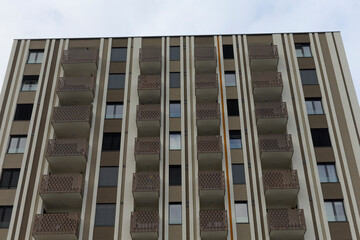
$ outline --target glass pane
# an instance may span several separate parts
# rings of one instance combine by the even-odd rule
[[[303,56],[306,57],[311,57],[312,56],[311,53],[310,46],[303,46],[302,48],[303,52]]]
[[[26,138],[25,137],[21,137],[19,141],[19,143],[17,153],[24,153],[25,149],[26,142]]]
[[[118,178],[118,167],[100,167],[99,178],[98,186],[101,187],[115,187],[117,186]]]
[[[236,80],[235,73],[225,73],[225,83],[227,87],[232,86],[236,86]]]
[[[170,134],[170,150],[180,150],[181,148],[181,134],[177,134],[177,133],[175,134]]]
[[[115,110],[115,114],[114,118],[118,118],[118,119],[122,118],[123,114],[123,105],[119,105],[121,104],[114,106],[116,107]]]
[[[125,83],[125,74],[110,74],[109,76],[108,85],[108,89],[124,89]]]
[[[112,48],[111,55],[111,62],[113,62],[126,61],[127,55],[127,48]]]
[[[106,108],[106,114],[105,118],[107,119],[111,119],[114,118],[114,113],[115,105],[107,105]]]
[[[0,188],[9,188],[9,184],[11,179],[11,171],[5,170],[4,169],[1,177]]]
[[[35,63],[42,63],[43,56],[43,52],[37,52],[36,55],[36,59]]]
[[[172,61],[176,61],[180,60],[180,47],[178,46],[174,46],[170,47],[170,60]]]
[[[181,117],[181,104],[179,103],[170,103],[170,117]]]
[[[323,110],[322,106],[321,101],[313,101],[313,105],[315,110],[315,114],[323,114]]]
[[[36,57],[36,53],[34,52],[30,52],[29,55],[27,63],[35,63]]]
[[[318,165],[318,169],[320,180],[320,182],[328,182],[328,179],[326,171],[325,165]]]
[[[170,80],[170,88],[180,88],[180,73],[176,72],[171,72],[169,76]]]
[[[335,221],[335,216],[333,208],[332,202],[325,202],[325,205],[327,217],[328,221]]]
[[[245,184],[245,178],[244,169],[244,165],[242,164],[233,164],[232,167],[233,180],[233,184]]]
[[[247,203],[237,203],[236,202],[235,207],[236,223],[246,223],[248,222],[248,218]]]
[[[344,209],[343,202],[337,201],[339,202],[334,202],[334,206],[336,217],[336,221],[346,221],[346,218]]]
[[[9,227],[10,222],[11,218],[12,211],[12,207],[4,207],[3,211],[2,220],[0,223],[0,227]]]
[[[96,209],[95,222],[95,226],[113,226],[115,221],[115,204],[97,204]]]
[[[169,224],[181,224],[182,222],[182,211],[181,204],[170,204],[169,207]]]
[[[19,176],[20,172],[19,170],[13,170],[12,173],[12,175],[10,183],[10,188],[16,188],[17,186]]]
[[[326,165],[328,176],[328,182],[338,182],[336,171],[335,165],[331,164],[332,165]]]
[[[11,137],[9,146],[8,151],[8,153],[17,153],[17,148],[19,139],[16,137]]]
[[[175,165],[170,165],[169,168],[169,185],[172,186],[180,186],[181,184],[181,166]]]
[[[37,89],[37,81],[35,82],[36,81],[32,82],[29,88],[29,91],[36,91]]]
[[[301,71],[300,69],[301,81],[302,79],[302,84],[306,85],[309,84],[318,84],[316,72],[314,69],[302,69]]]
[[[313,107],[313,102],[311,101],[307,101],[305,102],[306,104],[307,114],[311,115],[309,114],[315,114]]]
[[[300,46],[296,46],[296,56],[299,57],[303,57],[303,53],[301,47]]]

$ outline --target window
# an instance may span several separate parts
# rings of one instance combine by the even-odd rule
[[[32,112],[33,106],[33,104],[17,104],[14,120],[17,121],[26,121],[31,119]]]
[[[170,49],[170,61],[179,61],[180,59],[180,47],[178,46],[171,46]]]
[[[24,153],[26,142],[26,135],[13,135],[11,136],[10,137],[10,141],[7,153]]]
[[[0,189],[13,189],[17,187],[18,180],[20,172],[20,169],[3,169],[0,182]]]
[[[8,228],[10,224],[10,222],[12,211],[13,206],[0,206],[0,228]]]
[[[125,85],[125,74],[109,74],[108,85],[108,89],[124,89]]]
[[[301,79],[303,85],[313,85],[318,84],[317,76],[316,74],[316,70],[314,69],[300,69],[300,73]]]
[[[170,77],[170,88],[180,88],[180,73],[178,72],[170,72],[169,79]]]
[[[27,61],[27,63],[31,64],[42,63],[43,55],[43,50],[30,50],[29,53]]]
[[[246,202],[235,202],[235,211],[236,223],[248,223],[248,207]]]
[[[114,62],[125,62],[127,58],[127,48],[125,47],[122,47],[118,48],[112,48],[111,53],[111,60],[109,61]]]
[[[228,116],[239,116],[238,100],[236,99],[227,99],[227,106]]]
[[[242,148],[241,135],[241,131],[239,130],[229,130],[230,146],[231,149],[240,149]]]
[[[97,204],[96,206],[95,225],[96,226],[114,226],[115,220],[115,215],[116,205],[114,204]]]
[[[170,114],[170,118],[176,118],[181,117],[181,105],[180,101],[171,101],[170,104],[169,108],[170,111],[169,116]]]
[[[321,98],[305,98],[305,100],[307,112],[308,115],[323,114],[324,114],[322,106]]]
[[[318,170],[320,178],[320,182],[323,183],[327,183],[338,182],[338,180],[335,165],[334,163],[319,163],[318,166]]]
[[[181,203],[169,203],[169,224],[182,224],[182,208]]]
[[[105,118],[108,119],[121,119],[123,115],[123,103],[119,102],[109,102],[111,103],[107,103],[106,110],[106,114]]]
[[[242,164],[232,164],[232,170],[233,180],[233,184],[245,184],[245,180],[244,165]]]
[[[330,201],[325,201],[325,207],[327,215],[327,218],[329,222],[340,222],[347,221],[343,204],[343,202],[342,200],[334,201],[328,200]]]
[[[121,133],[104,133],[103,138],[103,144],[102,149],[103,151],[120,150],[120,145]]]
[[[38,80],[39,76],[24,76],[23,79],[22,84],[21,91],[35,91],[37,90]]]
[[[181,166],[179,165],[170,165],[169,168],[169,185],[172,186],[181,186]]]
[[[295,44],[296,53],[297,57],[312,57],[311,51],[310,49],[310,45],[308,44]]]
[[[234,45],[223,45],[223,58],[226,59],[234,59],[233,46]]]
[[[118,167],[100,167],[99,178],[98,186],[101,187],[115,187],[117,186],[118,178]]]
[[[312,138],[314,147],[327,147],[331,146],[331,143],[329,133],[327,128],[312,128],[311,131]]]
[[[235,72],[233,71],[225,71],[225,83],[226,87],[235,86],[236,86],[236,81]]]
[[[170,140],[169,139],[170,145],[170,150],[180,150],[181,148],[181,133],[179,132],[170,132],[169,136]]]

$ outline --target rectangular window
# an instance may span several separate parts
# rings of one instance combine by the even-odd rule
[[[322,106],[321,98],[305,98],[305,100],[307,112],[308,115],[323,114],[324,114],[324,112]]]
[[[18,180],[20,172],[20,169],[3,169],[2,176],[1,174],[0,187],[2,189],[13,189],[17,187]]]
[[[98,186],[101,187],[115,187],[117,186],[118,178],[118,167],[100,167],[99,175],[99,179]]]
[[[180,150],[181,148],[181,133],[179,132],[170,132],[169,137],[170,146],[170,150]]]
[[[29,53],[27,61],[28,64],[35,64],[42,63],[43,56],[43,52],[45,51],[41,50],[30,50]]]
[[[180,59],[180,46],[170,46],[170,61],[179,61]]]
[[[181,166],[179,165],[170,165],[169,168],[169,185],[172,186],[181,186]]]
[[[106,108],[106,114],[105,118],[108,119],[121,119],[123,115],[123,103],[121,102],[108,102]]]
[[[127,58],[127,48],[125,47],[121,47],[117,48],[112,48],[111,51],[111,60],[109,61],[114,62],[125,62]]]
[[[173,225],[176,224],[182,224],[182,208],[181,203],[169,203],[169,224]]]
[[[297,57],[312,57],[310,46],[310,44],[304,43],[302,44],[295,44],[296,53]]]
[[[328,221],[331,222],[342,222],[347,221],[344,208],[343,201],[340,200],[336,201],[326,200],[325,203],[325,207]]]
[[[23,79],[22,84],[21,91],[35,91],[37,90],[38,80],[39,76],[24,76]]]
[[[225,71],[225,83],[226,87],[236,86],[236,82],[235,71]]]
[[[26,141],[26,135],[12,135],[11,137],[10,135],[10,140],[8,149],[7,153],[24,153],[25,149]]]
[[[169,114],[170,118],[176,118],[181,117],[181,105],[180,101],[170,101],[169,110],[170,113]]]
[[[318,166],[318,170],[320,178],[320,182],[323,183],[329,183],[338,182],[338,181],[335,164],[333,163],[319,163]]]
[[[239,116],[239,112],[238,101],[237,99],[227,99],[227,106],[228,116]]]
[[[231,149],[242,149],[241,135],[241,131],[239,130],[229,130],[230,146]]]
[[[32,112],[33,106],[33,104],[17,104],[16,110],[15,112],[14,121],[27,121],[31,119]]]
[[[96,226],[114,226],[115,220],[115,216],[116,204],[97,204],[96,206],[95,225]]]
[[[180,73],[178,72],[170,72],[169,76],[170,80],[170,88],[180,88]]]
[[[247,223],[249,222],[248,217],[248,207],[246,202],[235,202],[235,211],[236,223]]]
[[[103,137],[103,141],[102,150],[105,151],[109,151],[120,150],[120,145],[121,133],[104,133]]]
[[[316,70],[314,69],[300,69],[300,73],[301,79],[303,85],[317,85],[318,83],[316,72]]]
[[[329,147],[331,146],[331,142],[328,130],[327,128],[311,128],[311,133],[314,147]]]
[[[245,184],[245,180],[244,165],[242,164],[232,164],[233,183],[234,184]]]
[[[226,59],[234,59],[233,46],[234,45],[223,45],[223,58]]]
[[[13,207],[11,206],[0,206],[0,228],[7,228],[9,227],[11,218],[12,210]]]
[[[124,89],[125,85],[125,74],[109,74],[108,85],[108,89]]]

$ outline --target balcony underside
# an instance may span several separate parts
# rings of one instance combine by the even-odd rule
[[[296,205],[297,201],[297,197],[298,195],[299,189],[295,188],[291,189],[287,189],[283,188],[284,189],[269,189],[265,190],[266,205],[268,209],[275,208],[282,208],[287,207],[285,208],[290,208]]]
[[[255,103],[256,102],[262,102],[266,101],[273,102],[277,102],[281,101],[282,92],[283,88],[282,86],[280,87],[254,87],[253,94]]]
[[[97,71],[97,64],[94,62],[90,62],[86,63],[62,63],[62,66],[64,71],[66,75],[72,75],[81,73],[83,74],[87,73],[88,74],[95,74]]]
[[[293,153],[294,152],[291,151],[287,152],[261,152],[261,156],[262,166],[263,169],[289,169],[291,165],[291,160]]]
[[[290,240],[288,239],[295,240],[299,240],[304,238],[304,235],[306,230],[271,230],[270,232],[270,236],[271,240]]]
[[[223,188],[222,190],[201,190],[199,191],[200,199],[200,205],[202,210],[212,210],[224,208],[224,196],[225,192]]]
[[[202,239],[211,240],[220,240],[227,239],[227,231],[201,231],[201,237]]]
[[[52,122],[52,125],[54,129],[55,133],[58,138],[88,138],[90,131],[91,126],[89,121],[76,121],[70,122],[72,121],[68,121],[66,122]]]
[[[216,59],[211,59],[213,60],[196,60],[195,63],[196,73],[215,73],[216,69]]]
[[[65,211],[74,210],[79,210],[81,209],[82,201],[82,195],[80,192],[54,193],[55,192],[50,193],[42,192],[44,193],[40,193],[41,198],[43,199],[46,211],[54,213],[58,212],[60,213]]]
[[[265,133],[282,133],[285,131],[288,118],[282,117],[283,118],[278,117],[280,118],[259,118],[257,119],[257,123],[258,133],[262,134]]]
[[[218,135],[220,130],[220,118],[215,118],[217,119],[198,119],[197,121],[197,125],[198,135]]]
[[[198,158],[199,170],[204,171],[221,170],[222,168],[222,157],[223,153],[221,152],[209,152],[205,153],[198,153]]]
[[[141,211],[155,209],[158,207],[159,196],[159,192],[158,191],[140,192],[133,191],[133,195],[135,204],[135,210],[137,211]]]
[[[86,159],[85,155],[73,155],[75,156],[67,155],[48,155],[46,157],[50,166],[51,172],[54,173],[64,173],[62,172],[71,173],[76,173],[85,172],[86,164]]]
[[[138,136],[159,136],[160,132],[160,121],[158,120],[150,121],[152,120],[137,120]]]
[[[47,234],[33,234],[33,237],[37,240],[50,240],[48,239],[55,240],[76,240],[79,238],[75,235],[77,234],[67,234],[53,233],[49,233]]]
[[[139,100],[141,104],[160,104],[160,101],[161,93],[160,89],[138,89]]]
[[[141,240],[154,240],[158,239],[158,232],[131,232],[132,239]]]
[[[196,88],[196,99],[197,103],[205,103],[216,102],[218,98],[218,88]]]
[[[277,67],[279,59],[277,58],[254,58],[256,59],[251,59],[250,64],[251,70],[254,71],[266,71],[277,70]]]
[[[161,61],[153,61],[155,62],[147,61],[140,61],[140,64],[141,74],[160,74],[161,70]]]
[[[138,171],[157,172],[159,169],[159,162],[160,158],[159,154],[135,154],[136,166],[136,167]]]
[[[89,90],[87,91],[57,91],[57,94],[59,98],[61,105],[89,105],[93,102],[94,96],[94,95],[93,91]]]

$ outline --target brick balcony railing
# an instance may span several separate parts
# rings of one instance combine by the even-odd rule
[[[228,228],[227,223],[227,214],[226,210],[204,210],[200,211],[200,231],[227,231]]]
[[[131,215],[131,228],[130,232],[158,232],[159,226],[159,215],[158,211],[138,211],[136,212],[132,212]]]
[[[288,117],[286,103],[284,102],[261,102],[255,104],[255,108],[256,118],[260,119],[269,118],[286,118]]]
[[[160,90],[161,88],[161,75],[139,75],[138,78],[138,89],[147,90]]]
[[[74,234],[78,238],[79,228],[80,218],[79,214],[75,213],[71,213],[67,214],[36,214],[33,229],[33,235],[37,235],[64,234]]]
[[[270,209],[268,210],[267,211],[267,216],[269,228],[270,233],[273,230],[306,230],[306,227],[304,213],[302,209]]]
[[[198,120],[213,119],[221,118],[220,117],[220,107],[218,103],[201,103],[196,105],[196,115]]]
[[[197,149],[198,153],[221,152],[222,152],[222,141],[221,136],[217,135],[213,136],[197,136]]]
[[[160,138],[158,137],[137,137],[135,140],[135,155],[144,154],[159,154],[160,152]]]
[[[258,87],[282,87],[283,85],[282,76],[280,72],[276,72],[268,71],[266,72],[253,72],[251,73],[252,83],[253,88]]]
[[[200,171],[198,175],[199,180],[199,190],[224,190],[225,188],[224,172],[222,171]]]
[[[91,122],[92,112],[92,107],[91,105],[87,106],[64,106],[54,107],[52,118],[52,122],[54,123],[61,122]]]
[[[159,173],[151,172],[152,173],[146,172],[140,172],[138,173],[134,173],[133,176],[133,186],[132,191],[135,192],[152,192],[159,191],[160,183]]]
[[[196,74],[195,77],[195,87],[198,89],[218,88],[218,75],[214,73],[211,73],[207,74]]]
[[[195,47],[194,52],[195,50],[195,61],[203,61],[216,60],[216,48],[214,47]]]
[[[250,59],[270,59],[279,58],[278,53],[278,49],[276,45],[257,45],[253,46],[250,46],[249,49],[249,53]]]
[[[98,50],[94,48],[73,48],[68,50],[64,50],[62,58],[62,63],[65,64],[70,64],[89,63],[93,63],[97,64],[98,58]]]
[[[53,174],[51,175],[43,175],[42,179],[39,192],[42,193],[82,193],[83,187],[83,178],[82,174]]]
[[[160,121],[161,113],[161,108],[159,104],[140,104],[142,105],[137,105],[137,117],[136,115],[137,121]]]
[[[47,152],[47,156],[74,156],[79,155],[87,157],[88,147],[88,143],[86,139],[76,139],[69,138],[65,139],[51,139],[48,141]]]
[[[74,91],[94,91],[94,86],[95,80],[94,82],[94,77],[77,76],[73,76],[71,77],[60,77],[58,81],[57,90],[57,91],[61,92]]]
[[[288,152],[293,151],[293,147],[291,135],[289,134],[275,134],[273,135],[260,135],[259,138],[260,147],[260,151],[265,152]]]
[[[139,53],[139,61],[142,62],[160,62],[161,60],[161,48],[152,47],[146,47],[144,48],[140,48]]]
[[[297,172],[296,170],[271,170],[267,171],[263,171],[263,178],[264,186],[265,190],[270,189],[298,189],[300,188],[299,183]]]

